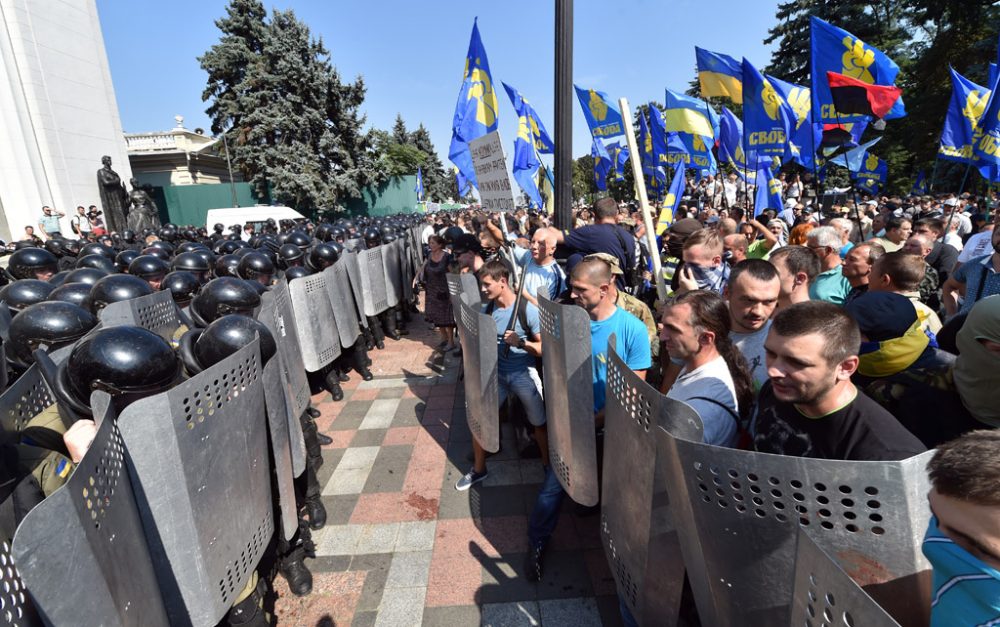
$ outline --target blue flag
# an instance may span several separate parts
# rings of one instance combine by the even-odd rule
[[[607,178],[612,166],[612,161],[605,147],[598,138],[593,138],[591,155],[593,160],[594,179],[596,187],[600,191],[607,191]]]
[[[702,136],[714,142],[718,132],[718,125],[717,116],[713,119],[714,112],[705,101],[668,89],[665,89],[665,129],[669,132],[680,132]]]
[[[758,217],[765,209],[773,209],[777,211],[781,210],[783,206],[781,195],[782,188],[781,181],[775,178],[769,165],[762,167],[757,170],[755,182],[756,190],[754,205],[754,218]]]
[[[882,184],[886,183],[888,170],[886,162],[873,154],[868,153],[862,161],[858,170],[851,176],[860,183],[867,183],[872,182]]]
[[[792,119],[794,115],[771,83],[747,60],[743,58],[744,132],[746,136],[747,152],[755,153],[762,156],[782,156],[786,153],[789,132],[793,125]]]
[[[900,69],[887,55],[857,38],[850,33],[812,15],[810,19],[811,54],[810,59],[812,107],[819,114],[814,120],[830,123],[856,121],[866,116],[855,114],[837,114],[834,105],[827,78],[828,70],[871,84],[892,86]],[[886,116],[886,120],[902,117],[906,115],[902,98],[900,97]]]
[[[651,195],[657,198],[661,197],[666,178],[663,170],[654,159],[652,136],[647,125],[645,117],[639,110],[639,126],[638,147],[641,151],[640,162],[647,189],[651,191]]]
[[[509,97],[519,119],[519,124],[529,124],[535,149],[538,154],[554,154],[554,144],[541,121],[537,113],[524,97],[515,89],[509,85],[501,82]]]
[[[928,185],[926,179],[924,170],[920,170],[917,175],[916,179],[911,189],[910,195],[923,195],[928,193]]]
[[[470,151],[467,143],[497,129],[497,118],[498,104],[491,77],[486,52],[480,37],[477,21],[474,22],[463,75],[463,80],[455,110],[452,127],[452,138],[449,150],[449,159],[457,166],[464,176],[473,186],[477,185]]]
[[[676,138],[668,139],[668,152],[672,151],[670,146],[678,142],[683,146],[683,159],[685,164],[695,168],[697,180],[706,174],[716,174],[718,170],[716,160],[710,146],[702,136],[683,133],[676,133]],[[670,162],[675,163],[677,159],[671,157]]]
[[[835,157],[826,162],[831,163],[848,169],[852,175],[862,169],[864,162],[868,155],[868,150],[880,141],[882,137],[880,136],[872,140]]]
[[[604,138],[624,135],[624,127],[620,111],[610,100],[606,93],[591,89],[584,89],[578,86],[574,85],[580,103],[591,134],[595,137]]]
[[[665,198],[662,204],[655,228],[656,235],[661,236],[669,227],[673,220],[673,216],[684,193],[685,187],[685,168],[682,161],[676,164],[673,178]]]
[[[742,71],[741,64],[730,56],[696,47],[696,61],[702,97],[728,97],[736,104],[742,103]]]
[[[459,198],[466,196],[469,192],[469,185],[468,181],[460,169],[455,167],[456,186]]]
[[[723,106],[720,126],[719,147],[719,156],[722,161],[730,163],[738,169],[746,169],[746,161],[742,144],[743,126],[741,120],[727,108]]]
[[[422,176],[422,172],[420,167],[418,167],[418,171],[416,177],[416,186],[414,191],[417,193],[418,199],[418,203],[423,201],[424,190]]]
[[[786,160],[793,160],[808,169],[813,169],[814,152],[821,142],[822,136],[822,124],[813,123],[811,117],[811,96],[809,88],[790,83],[766,74],[767,79],[782,98],[791,114],[788,148],[784,156]]]
[[[519,124],[519,131],[514,143],[514,151],[512,167],[513,177],[529,199],[529,206],[537,208],[542,206],[542,198],[536,182],[536,175],[540,165],[540,160],[535,150],[530,128],[527,124]]]
[[[667,146],[667,134],[662,113],[658,107],[653,103],[649,103],[648,107],[649,115],[649,130],[651,139],[652,155],[653,163],[657,165],[661,165],[668,162],[667,155],[668,151]]]
[[[622,180],[624,176],[624,167],[628,160],[629,156],[629,151],[627,146],[620,146],[618,141],[610,144],[606,147],[614,167],[610,175],[611,180]]]
[[[967,163],[973,160],[973,146],[979,138],[977,132],[991,92],[983,87],[968,80],[953,69],[949,67],[952,83],[952,93],[941,134],[938,156],[945,159]]]
[[[995,171],[995,166],[1000,166],[1000,97],[996,96],[1000,82],[995,82],[991,87],[988,103],[977,127],[974,143],[973,155],[981,172],[989,173],[992,166]]]

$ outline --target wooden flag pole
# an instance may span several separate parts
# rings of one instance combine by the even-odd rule
[[[632,115],[627,99],[623,97],[619,99],[619,103],[627,142],[629,148],[636,192],[639,199],[653,271],[658,298],[662,302],[666,300],[667,292],[661,268],[660,252],[656,242],[656,236],[642,171],[641,154],[636,141]]]

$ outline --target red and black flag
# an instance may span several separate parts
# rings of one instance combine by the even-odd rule
[[[890,86],[871,84],[837,73],[828,71],[827,76],[833,102],[837,111],[842,114],[860,114],[872,116],[881,119],[888,113],[901,95],[901,88]]]

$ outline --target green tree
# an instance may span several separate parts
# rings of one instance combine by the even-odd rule
[[[426,157],[423,163],[423,176],[425,192],[425,198],[431,199],[440,202],[449,197],[457,198],[457,192],[451,193],[454,186],[454,177],[448,176],[428,133],[422,122],[410,136],[410,143],[423,153]]]
[[[396,143],[405,145],[411,143],[411,138],[402,115],[398,113],[392,129],[392,140]]]

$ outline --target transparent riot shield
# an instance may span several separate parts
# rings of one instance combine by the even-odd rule
[[[643,625],[676,625],[684,581],[684,566],[678,534],[671,515],[672,505],[678,498],[658,476],[655,432],[660,427],[700,441],[703,429],[700,418],[690,407],[660,394],[631,371],[615,350],[615,337],[609,340],[608,353],[602,488],[601,537],[619,595],[637,620]]]
[[[483,449],[489,452],[497,452],[500,446],[499,421],[497,331],[493,317],[479,312],[478,308],[463,302],[456,320],[462,340],[466,413],[470,430]]]
[[[710,446],[660,432],[661,475],[668,484],[677,506],[672,509],[680,535],[685,561],[700,616],[706,624],[744,626],[787,624],[790,616],[796,534],[800,527],[885,609],[903,624],[927,624],[926,609],[913,599],[926,598],[929,590],[928,565],[919,548],[930,515],[925,501],[928,488],[925,467],[931,452],[902,461],[872,462],[840,461],[782,456]]]
[[[161,290],[151,294],[128,300],[110,304],[98,314],[103,328],[119,326],[139,326],[155,333],[167,341],[171,341],[175,332],[181,323],[178,309],[169,290]]]
[[[590,320],[586,311],[576,306],[563,306],[540,296],[538,308],[541,326],[546,415],[550,462],[561,485],[573,500],[587,506],[596,505],[599,499],[599,487],[593,389],[593,371],[590,335]]]
[[[389,306],[387,299],[387,291],[384,268],[382,258],[382,246],[372,249],[368,249],[358,252],[358,256],[364,311],[365,316],[375,316],[386,310]]]
[[[796,627],[810,623],[848,626],[852,625],[870,627],[900,627],[898,623],[854,582],[835,562],[820,549],[804,530],[799,529],[795,559],[795,571],[790,626]],[[918,598],[912,601],[919,603]]]
[[[341,354],[341,345],[339,331],[327,293],[325,272],[296,279],[288,284],[299,347],[305,369],[310,372],[318,371],[329,364]]]
[[[356,341],[360,333],[357,312],[353,302],[353,298],[347,266],[348,262],[344,259],[340,259],[332,266],[326,268],[323,272],[326,277],[327,296],[336,321],[340,342],[343,348],[351,347]]]
[[[36,506],[19,525],[13,544],[14,560],[37,608],[50,625],[169,625],[167,613],[143,529],[129,472],[123,442],[113,410],[106,408],[106,414],[99,417],[100,427],[90,448],[65,485]]]
[[[125,456],[150,551],[171,624],[214,625],[223,617],[247,583],[273,533],[273,522],[263,372],[260,364],[259,341],[255,341],[233,355],[166,392],[138,400],[125,409],[117,422],[125,445]]]

